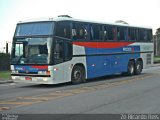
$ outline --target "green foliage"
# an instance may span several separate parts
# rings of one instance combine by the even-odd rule
[[[10,73],[12,72],[8,71],[0,71],[0,79],[7,80],[11,78]]]
[[[154,63],[160,63],[160,57],[154,57]]]
[[[3,71],[10,70],[10,54],[2,53],[0,53],[0,71]]]

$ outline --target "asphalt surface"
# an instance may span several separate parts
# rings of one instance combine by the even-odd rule
[[[134,76],[128,77],[130,76],[113,75],[115,76],[108,76],[96,79],[88,80],[87,83],[76,85],[72,85],[69,83],[57,85],[39,85],[20,83],[12,83],[0,84],[0,113],[7,113],[28,114],[32,113],[39,114],[110,114],[108,113],[114,114],[127,113],[150,114],[155,114],[160,113],[160,66],[154,66],[154,67],[144,70],[141,75]]]

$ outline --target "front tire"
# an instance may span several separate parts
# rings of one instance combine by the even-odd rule
[[[71,78],[72,76],[71,80],[72,84],[78,84],[84,82],[85,82],[85,69],[83,67],[79,66],[74,66],[74,69],[73,67]]]
[[[135,67],[134,66],[134,62],[133,61],[129,61],[128,64],[127,74],[130,76],[134,75]]]

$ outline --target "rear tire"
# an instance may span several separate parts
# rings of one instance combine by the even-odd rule
[[[127,75],[131,76],[134,75],[135,70],[134,63],[133,61],[129,61],[128,64]]]
[[[83,67],[79,66],[74,66],[73,70],[72,71],[71,80],[72,84],[78,84],[84,82],[85,82],[85,69]]]
[[[137,75],[141,74],[143,68],[143,64],[142,61],[137,61],[135,65],[135,75]]]

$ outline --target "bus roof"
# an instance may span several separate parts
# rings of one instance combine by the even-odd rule
[[[127,24],[119,23],[112,23],[106,22],[92,21],[89,20],[75,19],[69,16],[66,17],[65,15],[63,16],[61,18],[61,16],[53,18],[45,18],[31,19],[23,21],[19,21],[18,24],[23,23],[38,22],[45,22],[49,21],[47,22],[52,21],[73,21],[82,22],[91,23],[102,24],[113,25],[117,26],[132,27],[139,28],[152,29],[151,27],[141,26],[136,26]]]

